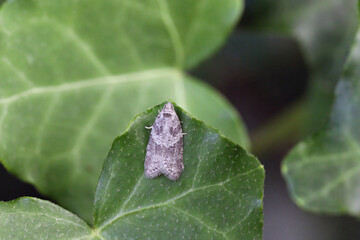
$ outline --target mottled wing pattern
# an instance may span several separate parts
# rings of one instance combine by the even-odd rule
[[[183,161],[183,136],[180,121],[171,103],[167,103],[157,117],[152,127],[149,142],[147,148],[145,160],[145,175],[150,178],[153,178],[163,174],[170,180],[177,180],[180,176],[184,168]]]
[[[149,142],[147,146],[145,161],[145,175],[150,178],[154,178],[160,175],[162,171],[162,166],[161,168],[162,162],[161,164],[161,159],[157,158],[156,158],[155,154],[156,152],[155,147],[156,149],[156,144],[153,138],[150,136]]]

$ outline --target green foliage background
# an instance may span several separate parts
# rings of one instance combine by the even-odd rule
[[[0,13],[0,158],[6,168],[21,179],[34,185],[42,193],[91,222],[92,202],[101,167],[113,139],[125,129],[132,116],[170,97],[191,113],[219,129],[235,142],[248,147],[248,139],[241,119],[232,106],[215,90],[186,74],[185,70],[195,65],[217,49],[237,21],[244,6],[240,0],[212,0],[190,1],[162,0],[130,1],[107,0],[55,1],[16,0],[3,3]]]
[[[257,159],[249,154],[242,148],[225,137],[218,131],[191,116],[175,105],[176,111],[182,123],[183,131],[187,133],[184,139],[184,171],[178,181],[171,181],[163,176],[153,179],[145,178],[143,169],[146,147],[150,133],[144,126],[151,125],[164,103],[139,115],[132,120],[127,130],[115,140],[104,165],[97,189],[94,205],[95,212],[94,217],[95,223],[93,228],[69,212],[49,202],[31,198],[24,198],[11,202],[0,202],[0,239],[7,239],[129,239],[262,239],[262,208],[264,169]]]

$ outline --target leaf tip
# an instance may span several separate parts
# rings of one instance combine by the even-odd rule
[[[281,172],[283,176],[287,175],[288,171],[288,168],[286,164],[284,164],[286,163],[282,164],[281,168]]]
[[[295,199],[296,204],[302,208],[306,208],[306,202],[303,198],[296,196],[294,196],[294,201]]]

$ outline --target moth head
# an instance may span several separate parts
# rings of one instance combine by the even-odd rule
[[[174,106],[169,102],[165,104],[162,111],[162,116],[166,118],[171,118],[175,115],[177,115],[173,113],[175,113]]]
[[[169,102],[165,104],[163,108],[164,112],[165,111],[171,112],[174,111],[174,105],[173,107],[172,103]]]

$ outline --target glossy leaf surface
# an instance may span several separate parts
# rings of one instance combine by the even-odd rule
[[[360,80],[360,43],[359,39],[360,33],[359,33],[352,49],[346,69],[341,80],[338,84],[336,90],[336,99],[329,124],[325,130],[320,132],[309,139],[301,143],[294,148],[286,158],[282,169],[292,196],[296,203],[300,206],[308,210],[319,212],[334,214],[347,214],[359,217],[360,215],[360,142]]]
[[[175,107],[182,124],[184,135],[184,164],[185,168],[180,178],[176,181],[172,181],[163,176],[152,179],[146,178],[144,174],[144,166],[145,152],[150,132],[143,126],[151,126],[162,106],[158,106],[135,118],[126,132],[115,140],[103,168],[95,198],[95,227],[98,233],[106,238],[117,236],[121,238],[140,239],[262,239],[262,204],[264,169],[257,159],[247,153],[239,146],[224,137],[217,131],[207,126],[202,122],[189,115],[178,107]]]
[[[256,158],[212,128],[191,116],[176,105],[175,109],[182,123],[182,127],[186,135],[184,139],[184,162],[185,168],[180,178],[176,181],[172,181],[162,176],[152,179],[144,177],[144,158],[150,131],[144,127],[152,125],[163,104],[137,116],[122,135],[116,138],[105,162],[96,192],[95,205],[95,225],[92,229],[77,217],[51,203],[37,199],[25,198],[12,202],[0,203],[0,239],[94,239],[98,240],[123,239],[213,239],[262,240],[262,206],[264,175],[263,167]]]
[[[242,2],[238,0],[202,0],[198,1],[156,0],[137,1],[117,0],[70,0],[62,1],[40,0],[15,0],[4,3],[0,10],[0,159],[8,170],[23,180],[34,184],[40,192],[49,196],[65,207],[76,212],[90,222],[93,197],[103,161],[114,138],[126,127],[132,116],[155,104],[170,98],[176,101],[188,111],[217,128],[234,141],[243,145],[248,145],[246,132],[239,116],[229,103],[213,89],[186,75],[184,70],[193,66],[213,52],[224,40],[231,28],[236,22],[242,9]]]

